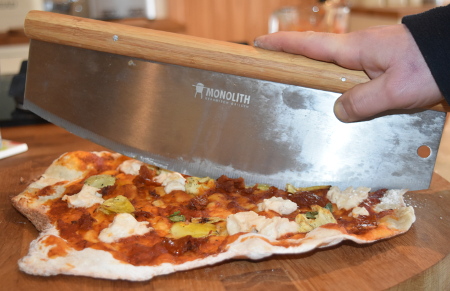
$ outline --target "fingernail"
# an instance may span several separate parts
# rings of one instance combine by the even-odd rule
[[[260,47],[260,41],[261,37],[257,37],[254,41],[253,45],[256,47]]]
[[[337,102],[335,103],[334,108],[334,112],[337,118],[343,122],[347,122],[349,121],[349,117],[342,103],[343,102]]]

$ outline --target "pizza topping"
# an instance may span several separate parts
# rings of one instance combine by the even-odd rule
[[[59,185],[54,187],[53,186],[53,190],[51,194],[43,195],[42,191],[39,191],[39,202],[46,202],[46,201],[54,199],[59,198],[63,195],[66,189],[65,190],[65,186],[61,185]],[[45,189],[44,187],[43,189]]]
[[[80,230],[87,230],[85,231],[92,229],[93,223],[97,221],[88,213],[83,213],[78,221],[75,222],[78,224]],[[74,223],[73,221],[72,223]]]
[[[112,243],[117,241],[121,239],[136,235],[143,235],[153,230],[153,228],[148,226],[149,222],[147,221],[138,222],[131,214],[127,213],[118,213],[114,218],[113,222],[106,228],[101,231],[99,235],[99,239],[103,242],[108,243]]]
[[[138,175],[141,167],[141,166],[145,164],[137,160],[126,160],[121,164],[119,165],[118,170],[126,174],[133,175]]]
[[[104,199],[103,199],[101,194],[96,191],[100,190],[96,187],[93,187],[85,184],[79,193],[70,196],[66,195],[63,196],[62,200],[67,202],[69,206],[69,207],[73,208],[78,207],[82,207],[87,208],[92,206],[96,204],[100,204],[104,202]]]
[[[336,204],[339,209],[349,210],[353,208],[358,206],[361,202],[368,198],[369,194],[370,188],[364,187],[359,187],[355,189],[351,186],[343,191],[341,191],[338,187],[334,186],[330,188],[327,194],[327,197],[331,202]]]
[[[271,210],[283,215],[287,215],[290,214],[296,210],[297,210],[297,204],[293,202],[290,200],[284,199],[280,197],[272,197],[269,199],[264,199],[263,202],[262,202],[257,205],[258,209],[258,211],[266,211]]]
[[[300,232],[308,232],[316,228],[329,223],[337,223],[337,222],[332,213],[326,208],[321,207],[318,205],[311,205],[311,211],[304,213],[298,214],[295,219],[295,221],[300,227]]]
[[[323,185],[319,186],[303,187],[299,187],[297,188],[293,186],[294,185],[288,183],[287,185],[286,183],[286,190],[287,192],[292,194],[298,192],[308,192],[325,189],[329,189],[330,187],[331,186]]]
[[[272,239],[276,239],[286,234],[291,233],[296,233],[299,229],[298,225],[294,222],[286,218],[282,218],[277,216],[272,218],[268,218],[261,216],[256,213],[252,211],[246,212],[241,212],[234,214],[228,216],[227,221],[227,230],[230,235],[233,235],[240,232],[253,232],[261,234],[266,236]]]
[[[55,164],[53,164],[51,168],[50,166],[45,172],[43,176],[43,177],[48,178],[54,179],[58,181],[72,181],[78,179],[82,177],[85,171],[69,168],[67,166]],[[63,165],[64,164],[64,158],[63,156],[61,161]],[[49,185],[51,184],[46,184]]]
[[[245,212],[241,212],[227,216],[227,230],[230,235],[233,235],[240,232],[256,232],[256,226],[262,224],[266,218],[263,216],[259,216],[256,212],[252,211]]]
[[[307,212],[304,214],[306,218],[311,219],[316,219],[316,216],[320,213],[317,211],[310,211],[308,212]]]
[[[196,196],[189,201],[188,208],[194,210],[205,210],[209,202],[208,197],[207,197],[204,195],[199,195],[201,196]]]
[[[361,215],[368,216],[369,214],[368,210],[364,207],[356,207],[354,208],[353,208],[349,215],[350,216],[355,217],[355,218]]]
[[[292,184],[286,184],[286,190],[287,192],[292,194],[296,192],[297,192],[296,186],[295,188]]]
[[[106,214],[121,213],[131,213],[135,211],[135,209],[131,202],[126,197],[122,195],[118,195],[118,196],[109,199],[103,202],[102,205],[97,209],[99,210]]]
[[[46,175],[42,175],[38,180],[30,184],[30,188],[42,189],[49,186],[49,185],[53,185],[59,182],[64,180],[60,180],[62,179],[51,177],[47,177]]]
[[[245,190],[246,188],[245,182],[243,178],[242,177],[234,179],[228,177],[224,175],[223,175],[216,180],[216,188],[222,189],[228,193],[233,193],[238,192],[241,190]]]
[[[85,180],[85,184],[93,187],[100,188],[98,189],[103,188],[109,186],[113,186],[115,183],[116,179],[114,176],[108,175],[94,175]]]
[[[182,222],[186,220],[185,216],[180,214],[180,211],[178,211],[172,214],[168,217],[170,221],[175,222]]]
[[[156,200],[152,202],[152,205],[159,208],[165,208],[167,207],[165,203],[163,202],[165,201],[160,200]]]
[[[324,207],[330,202],[327,197],[327,193],[329,189],[329,187],[325,187],[327,188],[323,188],[315,190],[302,191],[298,191],[294,193],[290,193],[287,198],[294,202],[298,205],[299,208],[308,208],[312,205],[318,205],[322,207]]]
[[[403,200],[403,195],[408,191],[406,190],[388,190],[380,199],[380,203],[376,205],[374,209],[376,212],[380,212],[385,210],[394,209],[395,209],[406,206]]]
[[[159,183],[163,186],[164,186],[164,191],[168,194],[175,190],[185,191],[185,188],[186,180],[180,173],[161,170],[161,173],[157,176],[155,177],[155,181]]]
[[[220,222],[226,220],[219,217],[196,217],[198,218],[193,218],[192,217],[191,222],[198,223],[215,223]]]
[[[49,246],[48,247],[48,251],[47,255],[51,258],[61,256],[66,256],[68,252],[67,252],[69,248],[66,242],[62,239],[57,236],[53,235],[49,235],[45,237],[42,240],[43,245]]]
[[[213,223],[203,223],[177,222],[172,225],[170,232],[174,238],[179,238],[187,236],[191,236],[195,238],[199,238],[206,237],[210,235],[217,234],[216,227]]]
[[[299,230],[298,225],[293,221],[289,221],[289,219],[276,216],[270,219],[266,219],[264,224],[259,226],[257,229],[259,233],[268,237],[272,239],[277,239],[287,234],[292,233],[297,233]]]
[[[269,190],[271,186],[268,184],[257,184],[256,187],[258,190],[266,191]]]
[[[197,253],[202,246],[203,245],[208,242],[208,238],[194,238],[191,236],[185,236],[178,239],[164,238],[161,245],[163,246],[165,251],[174,256],[180,256],[188,252],[193,252]]]
[[[201,178],[195,177],[187,177],[186,180],[185,189],[188,194],[191,194],[196,195],[200,194],[206,190],[215,187],[215,180],[208,177]]]

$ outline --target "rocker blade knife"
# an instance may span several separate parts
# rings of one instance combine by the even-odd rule
[[[333,64],[315,61],[301,56],[268,51],[248,46],[51,13],[32,10],[26,17],[25,32],[31,40],[24,104],[26,108],[57,125],[115,151],[151,164],[186,174],[202,177],[207,176],[216,178],[223,174],[232,177],[244,177],[247,184],[264,183],[284,187],[287,182],[299,187],[322,185],[334,185],[344,188],[350,186],[365,186],[373,188],[395,188],[424,189],[429,187],[446,114],[435,110],[424,110],[390,112],[367,121],[348,124],[340,122],[333,114],[333,104],[339,94],[356,85],[370,80],[363,72],[348,70]],[[418,149],[425,147],[431,153],[424,157],[418,155]],[[443,111],[442,105],[434,108]]]

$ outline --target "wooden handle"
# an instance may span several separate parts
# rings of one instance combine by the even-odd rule
[[[448,103],[444,100],[443,100],[440,102],[423,108],[425,108],[426,109],[445,112],[450,112],[450,107]]]
[[[24,27],[26,35],[32,39],[89,49],[172,64],[271,81],[342,93],[357,84],[370,80],[364,72],[345,69],[334,64],[317,61],[301,56],[279,52],[268,51],[250,46],[154,30],[95,20],[40,11],[30,11],[26,17]]]
[[[364,72],[346,69],[331,63],[313,60],[302,56],[279,52],[268,51],[250,46],[172,33],[77,17],[40,11],[32,11],[27,14],[24,25],[25,33],[29,38],[54,43],[139,58],[149,60],[230,74],[317,89],[342,93],[356,85],[370,80]],[[449,106],[443,102],[430,109],[442,111],[449,111]]]

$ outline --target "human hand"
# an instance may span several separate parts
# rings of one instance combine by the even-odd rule
[[[391,109],[408,109],[424,107],[439,102],[443,97],[421,53],[408,29],[402,24],[396,25],[380,26],[345,34],[336,34],[313,32],[282,32],[261,36],[255,39],[255,46],[265,49],[303,55],[315,59],[328,62],[333,62],[345,68],[365,71],[371,80],[366,83],[357,85],[343,94],[336,101],[334,108],[335,115],[342,121],[349,122],[361,120]]]

